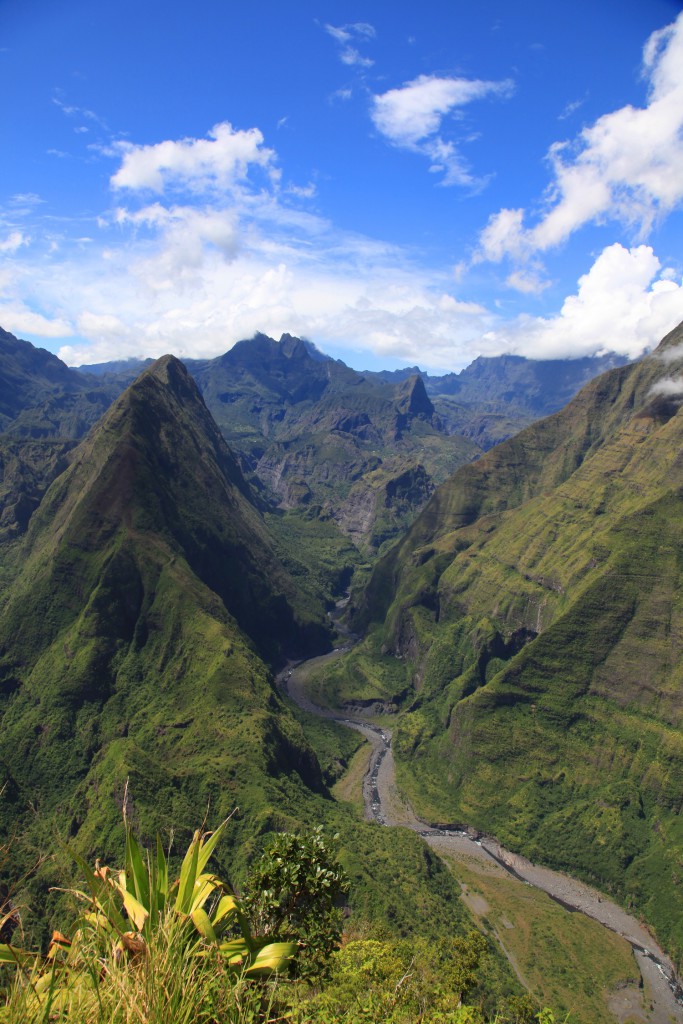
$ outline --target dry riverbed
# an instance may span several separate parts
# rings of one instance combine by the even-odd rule
[[[624,910],[596,890],[564,874],[540,867],[504,849],[492,838],[468,829],[454,830],[435,828],[418,819],[400,794],[396,785],[390,730],[364,720],[356,713],[352,718],[314,704],[306,693],[305,683],[309,672],[325,662],[340,656],[344,648],[330,654],[286,669],[277,677],[281,687],[299,707],[308,712],[337,721],[361,733],[370,745],[367,767],[362,782],[365,817],[387,827],[406,827],[418,832],[441,855],[451,861],[464,860],[500,872],[545,892],[567,913],[580,912],[625,939],[631,946],[643,985],[627,984],[609,995],[609,1009],[620,1024],[683,1024],[683,997],[670,960],[643,926]],[[499,928],[495,935],[522,983],[527,984],[517,959],[509,950]],[[480,897],[465,893],[465,900],[477,917]]]

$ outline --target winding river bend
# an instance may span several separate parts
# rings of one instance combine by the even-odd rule
[[[328,655],[287,666],[276,678],[281,690],[303,710],[339,723],[359,732],[368,740],[371,748],[368,765],[363,781],[363,794],[366,818],[384,827],[405,827],[417,832],[439,853],[464,854],[495,862],[516,878],[544,891],[568,911],[582,913],[624,938],[631,946],[642,977],[649,985],[651,1008],[648,1019],[649,1024],[683,1024],[683,989],[670,959],[644,927],[621,907],[591,887],[565,874],[535,865],[526,859],[503,848],[494,838],[469,827],[436,827],[420,820],[401,796],[396,786],[391,730],[377,726],[359,716],[346,716],[313,703],[306,694],[303,683],[306,669],[320,666],[349,650],[353,643],[351,639],[347,644]]]

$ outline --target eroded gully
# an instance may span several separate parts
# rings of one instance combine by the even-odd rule
[[[567,875],[534,864],[502,847],[494,838],[467,826],[437,827],[420,820],[401,796],[396,785],[391,730],[375,725],[359,716],[358,711],[349,716],[314,704],[306,694],[303,680],[306,672],[336,658],[350,649],[354,641],[351,637],[347,643],[330,654],[287,666],[276,678],[281,690],[303,710],[346,726],[362,734],[372,747],[363,783],[363,794],[366,818],[384,827],[404,827],[418,832],[437,853],[472,856],[495,863],[517,879],[544,891],[568,911],[582,913],[624,938],[631,946],[643,979],[649,986],[652,1009],[649,1015],[649,1024],[668,1024],[672,1021],[683,1023],[683,990],[671,961],[646,929],[621,907],[591,887]]]

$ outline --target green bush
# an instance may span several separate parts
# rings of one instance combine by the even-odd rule
[[[247,883],[244,906],[254,932],[271,940],[275,938],[297,942],[299,949],[295,972],[301,977],[312,978],[324,972],[331,954],[340,944],[342,920],[341,902],[349,887],[345,873],[335,859],[331,848],[320,826],[301,836],[283,832],[272,839],[261,859],[252,868]]]

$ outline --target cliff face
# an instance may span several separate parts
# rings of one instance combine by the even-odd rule
[[[241,451],[246,471],[282,509],[319,508],[322,516],[331,520],[360,547],[371,553],[410,523],[437,482],[480,451],[471,441],[449,434],[434,410],[419,374],[397,383],[384,381],[379,375],[358,373],[339,362],[323,357],[300,339],[286,335],[278,342],[261,335],[239,344],[219,360],[190,365],[206,401],[224,435]],[[405,490],[399,507],[387,514],[386,486],[405,472],[429,478],[415,488]]]
[[[683,850],[678,818],[683,801],[683,670],[678,639],[683,632],[680,553],[683,548],[683,389],[674,390],[683,370],[683,328],[677,328],[651,357],[593,380],[563,411],[534,425],[462,469],[437,490],[405,538],[380,561],[356,617],[356,626],[380,620],[385,650],[411,660],[419,698],[401,722],[394,741],[404,780],[429,817],[473,822],[531,856],[578,871],[634,900],[669,943],[683,949],[675,865]]]

